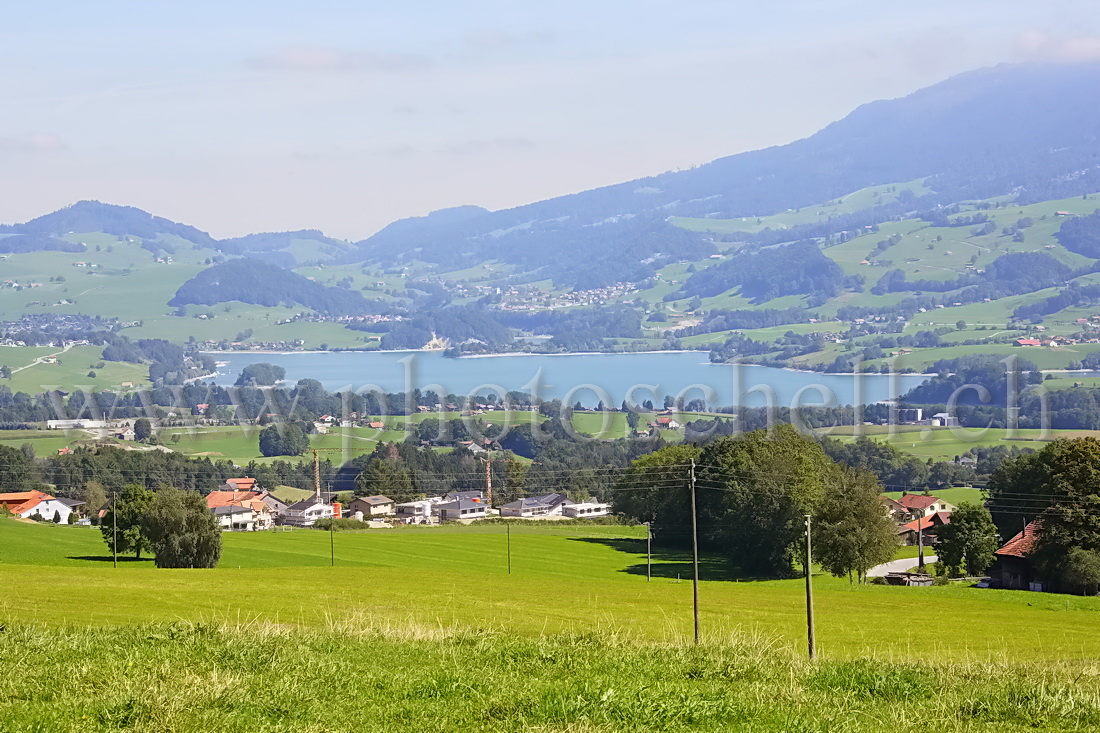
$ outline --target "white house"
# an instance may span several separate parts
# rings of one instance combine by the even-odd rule
[[[225,505],[213,508],[211,511],[218,520],[220,528],[224,531],[252,531],[256,530],[255,513],[252,508],[239,505]]]
[[[439,497],[431,497],[426,499],[396,504],[395,511],[397,518],[408,524],[424,524],[431,523],[433,515],[437,515],[436,507],[445,502]]]
[[[563,507],[562,512],[564,516],[572,518],[590,518],[608,516],[611,510],[610,504],[591,501],[589,502],[574,503]]]
[[[523,498],[500,507],[500,515],[510,517],[562,516],[564,507],[575,503],[564,495],[555,493],[540,496]]]
[[[312,497],[288,506],[282,514],[281,519],[283,524],[294,526],[306,527],[311,526],[321,519],[334,517],[334,509],[333,505],[317,497]]]
[[[26,491],[0,494],[0,506],[5,507],[8,512],[22,518],[38,518],[48,521],[52,521],[59,517],[60,523],[68,524],[74,509],[69,504],[53,496],[40,491]]]
[[[459,500],[439,504],[437,508],[440,521],[470,520],[483,518],[487,515],[489,507],[484,501],[468,499],[457,499]]]

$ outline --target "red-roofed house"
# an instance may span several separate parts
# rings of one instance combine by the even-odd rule
[[[242,490],[236,487],[246,487],[250,489],[255,486],[255,479],[251,478],[228,479],[225,485],[231,489],[211,491],[206,498],[208,507],[218,519],[223,529],[230,530],[244,530],[248,531],[268,529],[274,526],[274,512],[266,500],[267,496],[266,492],[251,490]],[[230,511],[235,508],[240,511]]]
[[[232,478],[227,480],[224,486],[225,490],[236,491],[254,491],[256,487],[256,478],[245,477],[243,478]]]
[[[24,518],[36,517],[49,521],[53,521],[56,515],[60,515],[60,522],[68,525],[72,507],[53,496],[40,491],[26,491],[0,494],[0,505],[12,514]]]
[[[915,515],[919,512],[921,517],[927,517],[938,512],[944,512],[949,513],[955,510],[955,506],[937,497],[919,494],[905,494],[898,501],[911,515]]]
[[[1015,340],[1015,344],[1019,346],[1040,346],[1041,342],[1037,339],[1031,338],[1019,338]]]
[[[905,545],[918,545],[918,531],[923,533],[925,545],[935,541],[936,533],[940,527],[950,523],[950,512],[941,511],[911,521],[898,527],[898,534]]]
[[[1043,584],[1038,578],[1029,557],[1036,547],[1041,531],[1041,523],[1037,520],[1031,522],[995,552],[997,559],[990,571],[990,577],[1000,581],[1001,587],[1005,588],[1043,591]]]

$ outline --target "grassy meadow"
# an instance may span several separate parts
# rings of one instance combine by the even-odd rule
[[[610,629],[645,642],[681,643],[691,638],[690,554],[661,551],[654,556],[653,580],[647,583],[644,529],[618,526],[511,527],[511,574],[508,570],[509,534],[504,526],[405,528],[329,534],[312,530],[225,535],[222,561],[215,571],[156,570],[151,561],[125,560],[113,569],[98,529],[0,521],[0,579],[7,589],[0,603],[0,622],[32,622],[52,626],[106,626],[181,621],[243,620],[322,629],[334,619],[371,618],[383,623],[481,630],[493,627],[526,637]],[[1017,660],[1079,661],[1100,655],[1100,639],[1093,635],[1100,599],[960,587],[904,588],[857,584],[815,573],[818,642],[824,656],[835,659],[855,658],[991,660],[1010,653]],[[803,587],[801,579],[756,581],[739,577],[724,561],[703,556],[700,607],[704,637],[713,642],[732,634],[764,635],[792,654],[801,648],[805,632]],[[926,627],[904,619],[952,619],[947,630],[928,636]],[[331,538],[336,567],[329,567]]]
[[[856,585],[818,573],[814,576],[819,659],[806,661],[803,580],[755,581],[738,577],[724,562],[703,555],[700,595],[702,644],[693,647],[688,554],[656,552],[652,581],[647,583],[644,529],[624,526],[512,526],[510,536],[505,526],[413,528],[336,533],[308,530],[224,535],[224,556],[217,570],[157,570],[150,561],[125,560],[113,569],[98,529],[2,520],[0,531],[0,730],[213,730],[650,731],[925,731],[931,723],[946,731],[1093,730],[1100,725],[1100,641],[1094,633],[1100,599],[948,586],[923,588]]]

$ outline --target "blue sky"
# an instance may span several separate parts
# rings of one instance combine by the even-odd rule
[[[0,222],[20,221],[84,198],[134,205],[226,237],[253,231],[320,228],[335,236],[360,239],[395,219],[461,203],[500,208],[682,167],[805,136],[869,100],[902,95],[962,71],[996,63],[1100,57],[1100,19],[1093,0],[926,0],[920,3],[854,0],[777,0],[770,3],[714,2],[314,2],[57,2],[43,1],[5,9],[0,30],[0,161],[6,174],[0,192]]]

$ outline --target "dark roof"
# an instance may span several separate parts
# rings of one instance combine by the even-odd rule
[[[455,500],[477,498],[481,498],[484,493],[480,490],[469,490],[465,491],[452,491],[445,494],[445,498],[451,500]]]
[[[1041,523],[1037,520],[1027,524],[1023,530],[1017,534],[994,553],[997,555],[1025,558],[1033,552],[1040,536]]]
[[[304,510],[316,505],[327,505],[330,503],[322,499],[317,499],[314,495],[306,499],[295,503],[288,506],[287,509],[292,510]]]
[[[250,508],[237,505],[224,505],[213,508],[212,512],[216,515],[231,514],[247,512],[252,513]]]
[[[57,500],[61,503],[71,508],[84,505],[87,503],[80,500],[61,497],[60,496]]]
[[[359,501],[367,503],[371,505],[380,505],[390,503],[394,503],[392,499],[382,495],[375,495],[377,496],[359,497],[352,501]]]

